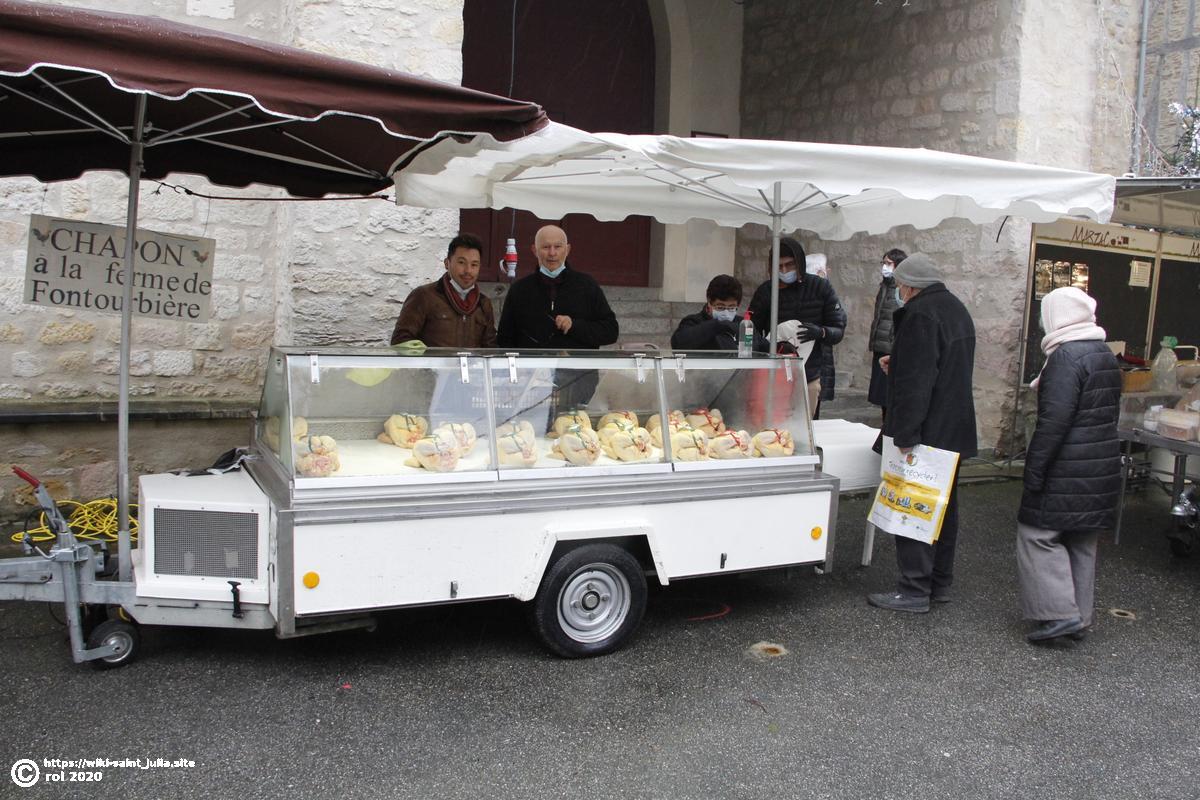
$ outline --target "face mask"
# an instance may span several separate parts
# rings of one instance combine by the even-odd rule
[[[798,270],[792,270],[794,271],[780,273],[779,278],[781,283],[788,285],[795,283],[798,277]]]
[[[470,291],[470,288],[466,289],[462,288],[453,278],[450,278],[450,282],[453,288],[459,295],[464,300]]]
[[[736,317],[737,309],[711,309],[712,316],[716,320],[726,322],[733,321]]]
[[[881,274],[884,279],[891,278],[894,272],[894,267],[890,265],[881,265]]]
[[[903,297],[900,292],[899,287],[895,291],[895,296],[898,307],[902,307],[905,305],[905,301]]]
[[[557,277],[566,267],[565,263],[557,269],[553,271],[548,270],[543,266],[539,266],[539,269],[542,274],[548,277],[553,278]]]

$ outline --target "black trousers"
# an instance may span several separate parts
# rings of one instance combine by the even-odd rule
[[[898,572],[898,592],[902,595],[928,597],[932,594],[942,595],[948,591],[953,581],[953,570],[958,529],[958,503],[957,480],[958,474],[956,470],[939,538],[932,546],[900,535],[895,537]]]

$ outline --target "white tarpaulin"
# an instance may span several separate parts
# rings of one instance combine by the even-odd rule
[[[669,224],[704,218],[725,226],[779,222],[782,230],[805,230],[825,240],[844,240],[860,232],[880,234],[901,223],[928,229],[951,217],[985,224],[1006,215],[1018,215],[1035,222],[1048,222],[1067,215],[1103,222],[1111,216],[1115,187],[1113,176],[927,150],[781,141],[590,133],[553,122],[537,133],[503,144],[483,135],[464,142],[445,140],[421,152],[395,174],[398,203],[425,207],[518,208],[552,220],[569,213],[588,213],[601,220],[620,220],[631,214],[647,215]]]
[[[502,144],[485,135],[464,141],[442,140],[403,163],[394,175],[398,203],[423,207],[518,208],[550,220],[572,213],[588,213],[600,220],[620,220],[632,214],[647,215],[667,224],[703,218],[731,228],[758,222],[772,229],[770,332],[777,326],[779,239],[783,230],[805,230],[825,240],[845,240],[857,233],[880,234],[901,223],[927,229],[953,217],[983,224],[1010,214],[1045,223],[1067,215],[1105,223],[1112,214],[1116,181],[1112,176],[927,150],[781,141],[590,133],[552,122],[536,133]]]

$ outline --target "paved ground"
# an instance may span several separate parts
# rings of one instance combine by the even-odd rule
[[[642,631],[626,650],[597,660],[566,661],[547,656],[526,632],[518,605],[498,603],[389,614],[378,630],[283,642],[268,634],[148,629],[141,661],[106,674],[71,664],[61,630],[42,605],[0,604],[0,660],[8,674],[1,690],[0,797],[239,798],[518,797],[827,798],[1195,798],[1200,785],[1200,559],[1175,560],[1163,542],[1168,497],[1154,488],[1131,502],[1121,546],[1102,541],[1096,632],[1081,645],[1051,649],[1029,647],[1016,609],[1013,541],[1018,482],[965,486],[956,601],[925,616],[899,615],[866,607],[863,594],[891,586],[894,545],[882,535],[872,568],[857,567],[866,499],[843,502],[835,573],[770,573],[682,583],[654,592]],[[106,769],[100,783],[15,788],[6,774],[16,758],[191,758],[190,769]],[[788,655],[761,661],[747,652],[761,640],[786,646]],[[722,618],[694,622],[725,605],[732,610]]]

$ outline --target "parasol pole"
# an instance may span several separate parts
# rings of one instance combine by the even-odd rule
[[[778,325],[779,307],[779,268],[782,207],[781,196],[781,183],[777,181],[774,185],[773,204],[771,209],[772,223],[772,239],[770,281],[770,316],[767,337],[772,350],[777,350],[776,333]],[[773,396],[775,374],[771,373],[769,381],[766,402],[766,419],[769,426],[774,424],[773,406],[774,400]]]
[[[118,561],[120,582],[129,582],[132,578],[129,502],[130,489],[129,466],[129,374],[131,326],[135,252],[135,238],[144,143],[143,132],[146,110],[146,94],[141,93],[137,95],[130,156],[128,200],[125,238],[123,299],[121,310],[121,325],[119,367],[118,431]]]
[[[777,346],[775,339],[778,322],[779,304],[779,268],[781,225],[781,183],[777,181],[774,185],[774,192],[773,205],[771,209],[772,225],[771,280],[771,297],[769,326],[767,334],[773,346]]]

